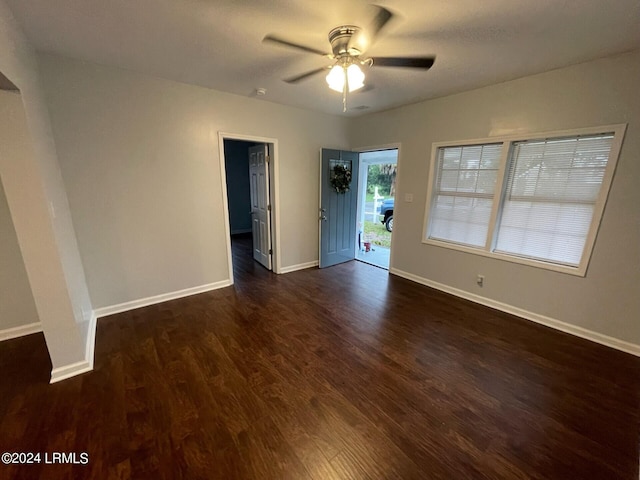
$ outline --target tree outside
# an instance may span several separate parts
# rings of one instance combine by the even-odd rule
[[[387,198],[395,196],[396,183],[397,165],[395,164],[378,164],[368,166],[367,187],[367,195],[373,195],[376,185],[378,188],[379,194]]]

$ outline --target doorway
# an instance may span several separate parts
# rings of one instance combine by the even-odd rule
[[[359,154],[360,166],[358,189],[358,246],[356,259],[388,270],[390,263],[390,256],[393,231],[398,152],[397,148],[387,149],[363,152]]]
[[[221,167],[223,177],[228,258],[230,279],[233,284],[235,263],[242,262],[244,268],[251,262],[253,268],[259,268],[279,272],[279,256],[277,228],[277,192],[275,182],[276,157],[277,153],[277,140],[239,135],[220,133]]]

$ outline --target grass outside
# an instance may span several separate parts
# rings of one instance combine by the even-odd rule
[[[363,242],[370,242],[374,245],[378,245],[383,247],[390,248],[391,244],[391,233],[387,231],[384,225],[379,222],[375,223],[370,221],[365,221],[364,223]]]

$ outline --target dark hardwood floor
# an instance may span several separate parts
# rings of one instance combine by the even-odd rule
[[[89,464],[0,466],[0,479],[454,479],[638,479],[640,424],[640,359],[391,276],[381,269],[354,261],[324,270],[312,269],[276,276],[252,261],[246,240],[234,240],[235,286],[100,319],[98,325],[94,372],[49,386],[50,365],[41,334],[0,343],[0,452],[88,452]]]

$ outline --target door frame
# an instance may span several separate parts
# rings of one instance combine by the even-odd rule
[[[226,172],[224,146],[224,140],[235,140],[267,144],[270,158],[268,171],[270,187],[269,198],[271,206],[271,240],[273,253],[272,258],[272,271],[277,274],[281,273],[280,230],[279,220],[280,216],[279,209],[279,186],[278,182],[279,164],[279,158],[278,139],[274,138],[225,132],[219,131],[218,135],[219,143],[219,160],[221,177],[224,218],[224,229],[226,237],[226,243],[229,277],[230,284],[234,284],[233,263],[231,245],[231,234],[226,181],[227,179]]]
[[[402,153],[401,142],[395,142],[397,143],[392,143],[373,146],[366,146],[354,148],[352,150],[359,153],[393,149],[397,149],[397,162],[396,185],[400,185],[401,175],[402,168],[400,168]],[[391,273],[395,263],[394,260],[395,255],[394,254],[396,248],[395,246],[397,242],[392,241],[390,251],[389,267],[388,272]],[[360,193],[363,186],[361,177],[358,186],[358,193]],[[396,216],[396,206],[394,209],[394,221]]]

